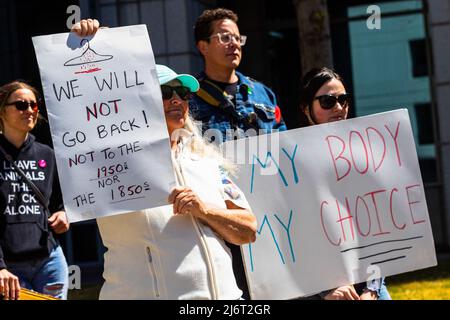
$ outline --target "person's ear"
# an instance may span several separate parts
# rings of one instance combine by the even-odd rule
[[[208,42],[204,40],[200,40],[197,44],[197,47],[200,53],[204,56],[206,56],[208,53],[209,46],[209,42]]]
[[[301,105],[300,108],[303,114],[308,117],[310,115],[308,106]]]
[[[313,121],[312,116],[310,110],[310,106],[305,106],[304,108],[303,106],[303,111],[307,118],[310,125],[314,125],[316,124],[314,120]]]

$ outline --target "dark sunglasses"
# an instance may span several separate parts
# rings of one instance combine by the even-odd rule
[[[324,109],[328,110],[333,108],[336,104],[338,102],[343,108],[347,108],[349,104],[350,100],[350,94],[345,93],[347,94],[342,94],[338,96],[332,95],[323,95],[315,97],[314,100],[319,100],[320,106]]]
[[[174,87],[166,85],[161,85],[162,96],[164,100],[168,100],[172,98],[174,90],[181,99],[186,101],[190,99],[190,96],[191,92],[189,88],[184,86],[176,86]]]
[[[33,112],[37,112],[39,107],[37,102],[35,101],[28,102],[24,101],[17,101],[13,102],[6,105],[14,105],[16,109],[20,111],[24,111],[28,109],[30,106],[33,111]]]

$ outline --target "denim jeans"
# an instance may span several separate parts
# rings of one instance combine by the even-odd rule
[[[392,300],[392,299],[388,291],[383,278],[383,281],[381,286],[378,292],[378,300]]]
[[[18,277],[19,277],[20,285],[25,288],[56,297],[62,299],[67,299],[68,285],[68,266],[61,247],[57,246],[50,254],[48,258],[42,259],[36,259],[22,262],[12,263],[7,263],[7,270]]]

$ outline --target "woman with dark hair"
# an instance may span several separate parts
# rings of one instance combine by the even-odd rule
[[[300,95],[300,106],[303,118],[303,126],[307,126],[343,120],[347,119],[351,98],[345,87],[342,77],[333,70],[324,67],[311,69],[303,78],[301,82]],[[319,293],[320,297],[326,300],[390,300],[391,298],[384,283],[384,278],[358,284],[343,286]]]
[[[300,97],[300,105],[302,113],[301,115],[305,117],[306,123],[301,124],[304,126],[319,124],[346,119],[348,115],[348,108],[351,96],[347,93],[341,76],[332,70],[327,68],[314,68],[307,73],[303,78],[301,82]]]
[[[53,150],[48,146],[38,143],[30,132],[35,126],[39,117],[39,94],[36,89],[23,82],[15,81],[0,87],[0,279],[0,299],[18,299],[21,287],[66,299],[68,284],[68,269],[65,257],[54,235],[66,232],[69,227],[63,204],[56,168],[56,164]],[[32,183],[37,187],[38,191],[33,190]]]

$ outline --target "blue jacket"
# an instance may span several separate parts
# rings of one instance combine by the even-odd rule
[[[280,131],[287,130],[277,103],[275,95],[272,90],[263,84],[236,72],[239,79],[237,87],[236,100],[236,106],[226,94],[207,79],[206,74],[203,72],[196,76],[200,83],[201,88],[198,92],[194,94],[190,102],[190,112],[195,121],[202,121],[202,129],[203,133],[210,129],[218,129],[222,136],[222,141],[230,140],[234,135],[238,137],[244,137],[247,130],[252,129],[256,130],[256,134],[269,133],[276,129]]]

